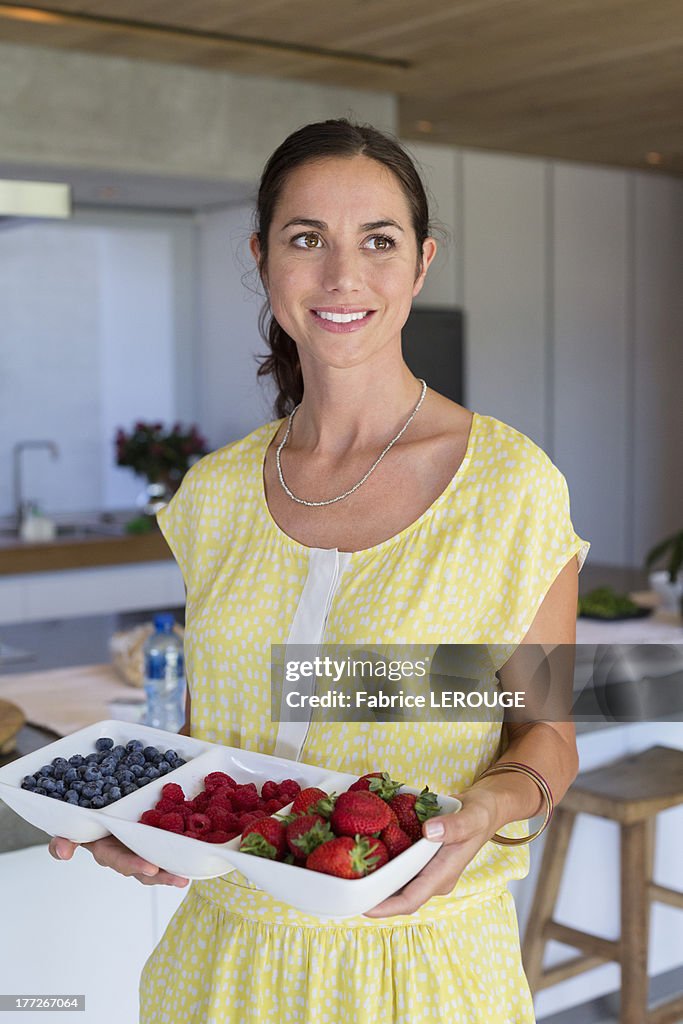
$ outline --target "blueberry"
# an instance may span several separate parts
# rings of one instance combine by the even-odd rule
[[[119,760],[124,756],[126,752],[126,748],[122,745],[116,745],[110,752],[112,756]]]
[[[97,752],[111,750],[114,746],[114,739],[107,737],[102,737],[97,740],[95,744],[95,748]]]
[[[122,785],[122,792],[123,796],[127,796],[133,793],[137,792],[137,787],[134,783],[130,783]]]
[[[170,762],[174,761],[179,757],[176,751],[172,749],[164,751],[164,758]]]
[[[71,789],[76,792],[80,795],[85,784],[82,780],[78,780],[71,783]]]
[[[39,774],[44,777],[48,777],[53,776],[54,770],[52,765],[45,765],[39,769]]]
[[[82,797],[90,800],[98,793],[95,786],[91,784],[88,784],[83,787],[82,793]]]
[[[84,760],[86,764],[93,764],[98,763],[98,755],[95,751],[86,755]]]
[[[53,767],[58,768],[62,768],[66,769],[68,762],[65,758],[61,757],[55,757],[52,762]]]
[[[152,746],[148,746],[144,748],[143,753],[146,760],[155,763],[161,759],[161,755],[160,751],[156,748]]]
[[[179,767],[183,766],[187,762],[182,758],[178,758],[175,767]]]
[[[113,786],[108,792],[108,797],[110,802],[120,799],[122,796],[122,789],[117,786]]]
[[[92,766],[87,768],[85,772],[83,777],[86,782],[90,783],[95,782],[100,778],[100,774],[99,770]]]
[[[67,802],[73,804],[79,804],[79,794],[75,790],[71,789],[66,792],[64,799],[66,803]]]
[[[147,776],[143,775],[137,780],[138,788],[148,784],[153,780]]]
[[[39,784],[47,793],[54,791],[56,787],[56,782],[52,778],[48,777],[44,777],[39,780]]]
[[[39,795],[47,795],[47,792],[43,787],[39,786],[32,791],[35,793]]]
[[[51,791],[46,794],[50,798],[56,799],[62,801],[63,799],[63,795],[55,790],[56,791]]]
[[[135,765],[141,766],[145,764],[145,757],[143,753],[138,751],[136,751],[128,756],[127,760],[127,764],[131,767]]]
[[[114,776],[120,784],[123,784],[133,782],[135,778],[135,775],[132,770],[124,769],[120,769]]]
[[[91,807],[91,804],[90,799],[84,798],[86,797],[81,797],[79,800],[78,805],[82,807]]]
[[[21,787],[25,789],[31,790],[35,789],[37,784],[35,779],[32,775],[28,775],[22,780]]]
[[[76,769],[70,766],[65,772],[63,778],[66,783],[69,783],[74,781],[78,778],[78,774]]]
[[[161,773],[158,768],[153,765],[150,765],[145,768],[143,777],[150,779],[155,779],[160,777]]]
[[[82,755],[76,754],[68,759],[70,765],[77,768],[84,764],[84,759]]]
[[[144,743],[140,740],[134,739],[129,741],[126,745],[126,750],[130,752],[136,751],[140,751],[144,748]]]
[[[104,796],[97,795],[92,798],[91,803],[91,807],[95,809],[100,809],[105,806],[106,802]]]
[[[164,774],[171,770],[172,770],[171,765],[167,760],[163,759],[157,763],[157,767],[160,773]]]
[[[100,763],[100,768],[101,772],[105,775],[111,775],[115,771],[117,766],[117,761],[113,758],[107,757]]]
[[[54,785],[55,792],[62,795],[66,792],[66,787],[63,781],[59,779]]]

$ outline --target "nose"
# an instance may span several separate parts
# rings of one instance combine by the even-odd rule
[[[335,247],[326,253],[323,276],[323,286],[327,291],[345,294],[360,290],[361,286],[362,270],[361,264],[362,256],[354,247]]]

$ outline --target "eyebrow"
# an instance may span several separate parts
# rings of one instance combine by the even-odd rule
[[[301,225],[311,227],[322,231],[327,230],[328,226],[325,222],[313,219],[301,217],[296,217],[287,222],[281,230],[285,230],[290,227],[296,225]],[[399,223],[389,218],[379,220],[360,225],[360,231],[366,231],[375,230],[387,227],[393,227],[403,232],[403,229]]]

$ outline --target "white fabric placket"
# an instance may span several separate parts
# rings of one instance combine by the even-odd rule
[[[311,658],[315,657],[321,647],[332,601],[339,587],[341,579],[351,559],[351,552],[341,552],[336,549],[323,549],[311,548],[307,578],[291,625],[285,650],[285,660],[289,658],[289,652],[294,645],[315,645],[316,650],[311,652]],[[293,691],[308,695],[315,692],[315,678],[303,678],[294,683],[288,683],[284,678],[281,698],[280,719],[274,752],[275,756],[298,760],[300,756],[310,724],[310,707],[305,721],[285,721],[289,710],[286,703],[287,694]]]

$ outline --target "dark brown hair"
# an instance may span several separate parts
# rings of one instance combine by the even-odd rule
[[[287,137],[268,160],[262,175],[257,199],[255,231],[259,240],[261,254],[259,272],[264,270],[267,260],[268,235],[274,212],[289,174],[298,167],[310,161],[330,157],[350,157],[364,155],[384,165],[397,177],[408,202],[417,242],[417,277],[422,265],[422,245],[431,232],[427,196],[419,173],[412,159],[395,138],[369,125],[356,125],[344,118],[308,124]],[[267,299],[259,315],[259,329],[271,352],[261,358],[257,376],[272,376],[278,388],[274,409],[277,417],[285,417],[300,402],[303,394],[303,380],[296,344],[275,319]]]

